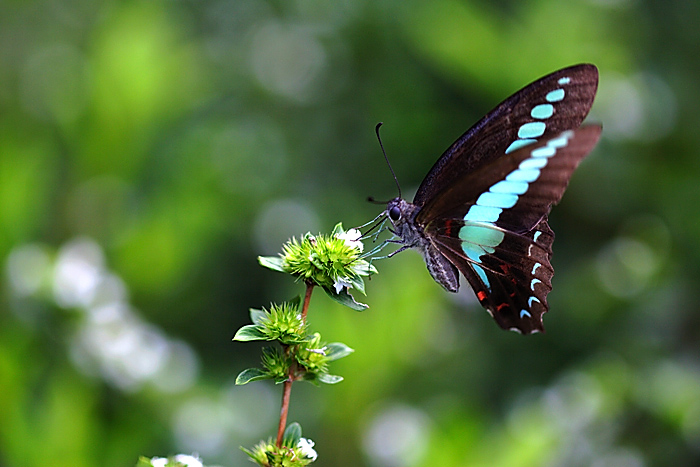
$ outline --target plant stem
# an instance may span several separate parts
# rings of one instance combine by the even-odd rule
[[[279,449],[282,445],[283,437],[286,426],[289,408],[291,389],[293,383],[295,379],[297,367],[296,363],[293,363],[290,367],[287,380],[283,384],[283,392],[281,409],[276,444]],[[306,290],[301,314],[302,318],[302,321],[306,322],[307,313],[314,284],[310,282],[306,284]],[[285,347],[285,353],[289,353],[289,347]]]
[[[310,282],[306,282],[306,290],[303,304],[302,309],[301,317],[303,322],[306,322],[307,313],[309,305],[312,292],[315,284]]]
[[[277,436],[276,445],[279,449],[282,446],[283,436],[286,425],[287,417],[288,413],[291,390],[293,379],[292,371],[290,368],[290,376],[283,384],[283,389],[282,404],[279,423]],[[297,365],[292,365],[293,367]]]

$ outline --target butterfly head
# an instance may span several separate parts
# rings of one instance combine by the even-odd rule
[[[392,225],[395,234],[402,238],[406,239],[406,234],[408,230],[415,231],[415,217],[419,210],[419,207],[406,201],[399,197],[398,197],[388,201],[385,213]]]
[[[401,213],[400,202],[403,201],[399,198],[396,198],[388,203],[386,212],[388,216],[392,223],[395,223],[401,220]]]

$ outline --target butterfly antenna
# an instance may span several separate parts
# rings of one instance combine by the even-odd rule
[[[383,146],[379,131],[380,128],[383,124],[383,122],[380,122],[376,125],[375,130],[379,143],[387,164],[392,174],[397,186],[398,190],[398,197],[401,198],[401,189],[396,175],[390,163],[387,155]]]

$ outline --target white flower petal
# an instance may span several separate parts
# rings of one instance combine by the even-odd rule
[[[315,443],[312,440],[304,438],[300,438],[299,442],[298,442],[297,446],[301,451],[304,456],[314,461],[317,459],[317,454],[313,447]]]
[[[364,248],[364,244],[360,241],[362,234],[358,229],[352,228],[346,232],[337,235],[337,238],[344,240],[346,244],[350,247],[358,250],[362,252]]]
[[[335,291],[336,289],[336,294],[338,294],[342,291],[344,287],[351,288],[352,288],[352,284],[345,279],[347,278],[338,278],[334,283]]]

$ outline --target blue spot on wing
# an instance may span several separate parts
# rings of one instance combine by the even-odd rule
[[[547,164],[548,158],[530,158],[521,162],[519,166],[519,170],[539,169],[543,168]]]
[[[524,182],[519,182],[503,180],[497,183],[490,188],[489,191],[495,193],[508,193],[520,195],[525,193],[529,187],[528,183]]]
[[[505,154],[509,154],[509,153],[526,146],[536,142],[536,140],[534,139],[517,139],[511,143],[507,149],[506,148]]]
[[[540,170],[536,169],[530,169],[526,170],[520,169],[516,169],[516,170],[507,175],[506,178],[507,181],[524,182],[530,183],[534,181],[538,178],[540,174]]]
[[[481,279],[484,284],[485,284],[487,288],[490,288],[490,283],[483,268],[475,264],[472,264],[473,269],[474,269]]]
[[[541,157],[547,158],[552,157],[556,152],[556,148],[548,145],[536,149],[532,151],[531,156],[535,158],[543,158]]]
[[[550,104],[541,104],[534,107],[531,111],[531,117],[539,119],[546,119],[552,116],[554,112],[554,107]]]
[[[484,206],[490,206],[505,209],[513,207],[516,203],[518,199],[518,195],[507,193],[496,193],[489,191],[488,192],[482,193],[477,200],[477,205]]]
[[[468,222],[493,222],[497,221],[502,211],[502,208],[474,205],[470,207],[470,208],[466,215],[465,214],[464,220]]]
[[[569,138],[573,135],[573,131],[566,131],[558,137],[551,140],[547,143],[547,146],[555,148],[560,148],[565,147],[568,143]]]
[[[518,133],[518,137],[522,139],[537,138],[543,135],[547,125],[543,122],[530,122],[524,124],[519,128]]]
[[[480,224],[467,224],[459,231],[459,237],[466,242],[487,247],[496,247],[503,241],[505,234],[494,226],[486,223]]]
[[[565,93],[564,89],[557,89],[548,93],[545,97],[546,100],[551,103],[554,102],[558,102],[564,99]]]

